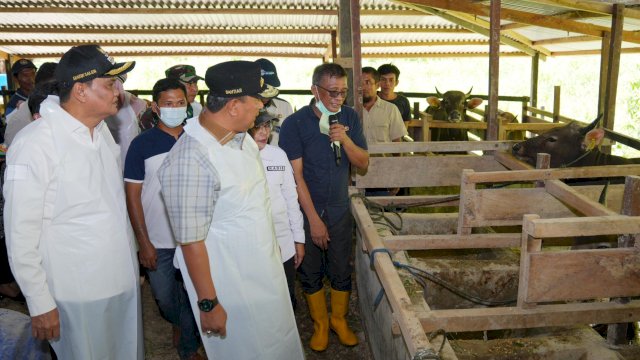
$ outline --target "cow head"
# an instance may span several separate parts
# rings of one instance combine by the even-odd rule
[[[537,136],[516,144],[512,148],[513,155],[535,167],[538,152],[550,154],[551,167],[560,167],[568,164],[576,160],[587,151],[592,149],[596,146],[600,145],[604,137],[604,129],[596,128],[602,116],[601,114],[592,123],[585,127],[578,122],[572,122],[562,127],[555,128]]]
[[[466,109],[471,109],[475,108],[481,104],[483,100],[479,98],[474,98],[468,99],[471,92],[472,88],[466,94],[460,91],[448,91],[443,94],[436,88],[436,92],[438,96],[431,96],[426,98],[429,106],[433,108],[432,114],[435,120],[445,120],[451,122],[458,122],[463,121],[463,115]]]

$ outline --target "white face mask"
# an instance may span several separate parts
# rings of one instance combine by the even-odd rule
[[[187,106],[183,107],[159,107],[160,113],[160,119],[164,125],[170,128],[175,128],[183,123],[187,116]]]

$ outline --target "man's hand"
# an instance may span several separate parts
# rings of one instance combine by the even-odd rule
[[[50,311],[40,315],[32,317],[32,336],[40,340],[49,340],[59,338],[60,334],[59,313],[57,308]]]
[[[328,242],[330,241],[328,231],[326,226],[324,222],[319,218],[317,220],[313,221],[310,220],[310,231],[313,242],[319,247],[324,250],[328,249]]]
[[[295,243],[294,268],[295,266],[296,270],[301,264],[304,258],[305,254],[305,244],[303,243]]]
[[[343,125],[338,123],[330,126],[330,129],[329,136],[332,142],[334,141],[338,141],[341,143],[352,140],[346,135],[347,128]]]
[[[202,332],[206,335],[218,335],[223,337],[226,336],[226,328],[227,314],[222,305],[223,304],[217,304],[212,311],[206,312],[200,311],[200,316]]]
[[[157,270],[157,252],[154,246],[150,243],[144,245],[140,244],[138,255],[140,263],[146,268],[150,270]]]

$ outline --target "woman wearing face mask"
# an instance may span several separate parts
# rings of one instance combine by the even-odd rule
[[[293,172],[289,161],[285,152],[277,147],[268,144],[273,126],[278,122],[278,118],[262,109],[255,121],[254,126],[249,132],[258,146],[268,185],[271,202],[272,216],[276,235],[280,248],[283,265],[288,285],[290,297],[294,309],[296,308],[295,287],[295,272],[302,262],[304,255],[305,238],[303,226],[303,216],[300,210]]]
[[[140,264],[146,268],[152,291],[163,317],[173,325],[174,343],[181,359],[201,359],[197,351],[199,345],[198,331],[183,284],[175,279],[178,271],[173,267],[173,259],[176,246],[160,191],[160,185],[157,175],[157,171],[169,151],[183,133],[183,124],[187,116],[187,100],[185,87],[176,79],[163,79],[154,84],[152,110],[161,119],[156,126],[142,133],[132,141],[126,156],[124,175],[127,204],[130,220],[138,243]]]

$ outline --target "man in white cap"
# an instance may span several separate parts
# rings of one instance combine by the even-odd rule
[[[165,159],[159,171],[162,193],[178,247],[176,254],[196,320],[202,333],[203,344],[210,359],[261,359],[296,360],[304,357],[288,292],[270,209],[269,191],[256,142],[245,132],[252,126],[262,104],[260,98],[275,96],[276,90],[264,84],[257,64],[245,61],[230,61],[210,67],[207,71],[205,81],[210,90],[207,100],[207,109],[197,118],[189,119],[180,138]]]
[[[276,117],[278,121],[274,123],[271,133],[271,137],[269,144],[273,146],[278,146],[280,129],[285,119],[293,113],[292,105],[284,99],[277,97],[269,99],[263,99],[263,102],[265,110]],[[277,71],[275,66],[270,60],[263,58],[254,61],[261,67],[261,74],[266,84],[278,89],[281,84],[277,74]]]
[[[49,340],[59,359],[144,359],[138,269],[133,233],[127,214],[119,150],[102,119],[117,112],[117,91],[114,86],[115,76],[126,73],[134,67],[135,62],[117,63],[97,45],[83,45],[72,48],[63,55],[55,72],[59,87],[59,98],[51,95],[40,105],[40,120],[31,123],[18,134],[8,152],[4,186],[5,208],[5,228],[10,265],[27,301],[34,337]]]

